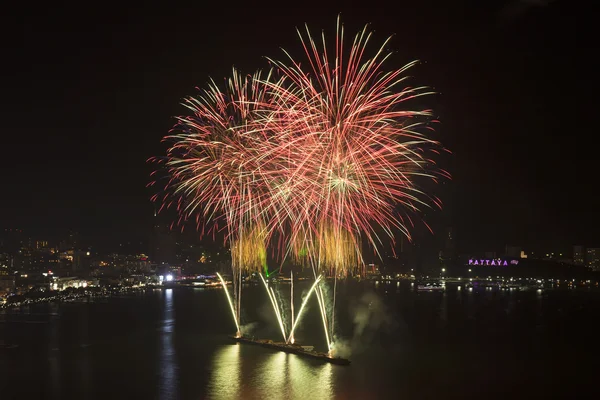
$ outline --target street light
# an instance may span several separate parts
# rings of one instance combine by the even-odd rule
[[[447,270],[444,268],[442,268],[441,271],[444,272]]]

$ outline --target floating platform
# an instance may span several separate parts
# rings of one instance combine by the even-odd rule
[[[338,365],[350,365],[350,360],[338,357],[332,357],[325,353],[314,351],[312,346],[303,346],[296,344],[288,344],[280,342],[274,342],[271,340],[253,339],[242,337],[229,336],[237,342],[257,345],[268,348],[305,357],[316,359]]]

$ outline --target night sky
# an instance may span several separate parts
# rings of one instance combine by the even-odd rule
[[[416,83],[433,86],[439,94],[428,99],[442,122],[436,135],[454,154],[443,161],[453,175],[453,180],[436,189],[446,205],[444,211],[427,214],[437,233],[445,226],[453,226],[462,250],[497,250],[508,244],[537,248],[569,247],[576,243],[600,247],[600,219],[598,209],[597,147],[594,133],[591,71],[595,71],[591,28],[586,28],[586,18],[591,19],[592,11],[581,10],[580,1],[530,1],[396,2],[395,8],[372,6],[377,2],[363,2],[361,7],[342,6],[323,8],[302,2],[254,3],[239,8],[229,1],[203,8],[201,1],[192,8],[169,6],[94,9],[81,1],[78,6],[38,5],[2,11],[2,82],[0,180],[0,227],[18,227],[46,234],[70,227],[96,237],[145,238],[152,223],[153,209],[146,186],[152,167],[146,164],[148,157],[165,153],[160,140],[174,123],[173,116],[186,112],[179,102],[212,77],[220,83],[234,65],[247,73],[268,66],[262,56],[281,56],[280,46],[299,56],[302,51],[294,29],[306,22],[316,32],[323,28],[332,34],[339,11],[348,32],[353,34],[367,22],[375,29],[374,45],[394,33],[390,48],[398,52],[387,65],[394,69],[416,58],[425,62],[414,71]]]

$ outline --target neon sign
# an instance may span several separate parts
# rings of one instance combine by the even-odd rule
[[[477,265],[498,266],[508,266],[509,264],[516,265],[520,262],[517,260],[511,260],[509,263],[507,260],[495,259],[469,259],[468,264],[468,265],[479,266]]]

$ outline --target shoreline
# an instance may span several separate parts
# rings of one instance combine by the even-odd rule
[[[118,288],[112,288],[107,290],[106,288],[98,288],[98,290],[92,290],[97,288],[86,289],[81,293],[77,292],[82,289],[76,289],[73,291],[65,290],[58,292],[53,296],[48,296],[46,292],[37,292],[42,295],[36,298],[32,297],[27,297],[29,294],[21,295],[16,295],[8,297],[8,298],[17,296],[25,298],[21,301],[7,302],[3,304],[0,304],[0,310],[5,310],[38,304],[50,303],[71,302],[83,299],[98,298],[108,298],[119,294],[136,293],[142,293],[149,289],[164,289],[161,287],[134,287],[122,287]],[[70,291],[67,293],[62,293],[66,291]]]

